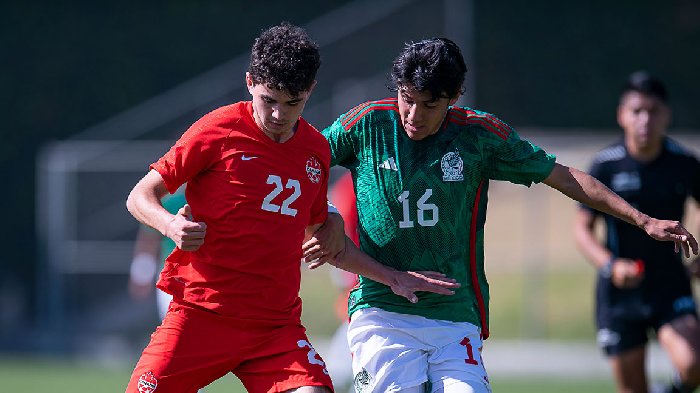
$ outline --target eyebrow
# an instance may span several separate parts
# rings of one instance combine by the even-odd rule
[[[284,102],[284,103],[289,104],[301,102],[304,99],[300,97],[297,97],[290,100]],[[261,94],[261,97],[267,100],[271,101],[278,102],[278,100],[270,96],[265,94]]]

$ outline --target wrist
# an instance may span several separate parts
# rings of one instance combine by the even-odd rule
[[[612,255],[599,269],[599,273],[602,277],[607,279],[611,278],[612,274],[612,266],[616,258]]]

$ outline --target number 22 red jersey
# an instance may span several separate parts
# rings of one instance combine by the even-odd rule
[[[253,119],[251,102],[239,102],[213,111],[194,123],[165,155],[150,167],[160,173],[171,193],[187,181],[186,195],[194,220],[206,222],[207,231],[204,243],[197,251],[188,252],[177,249],[168,257],[157,286],[181,300],[242,321],[276,324],[300,323],[301,301],[299,297],[301,248],[305,227],[325,221],[327,214],[327,189],[330,159],[329,142],[315,129],[300,117],[294,135],[285,143],[276,143],[262,132]]]

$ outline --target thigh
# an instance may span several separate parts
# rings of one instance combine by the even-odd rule
[[[478,328],[474,325],[461,323],[456,323],[445,329],[444,336],[451,336],[452,339],[438,347],[429,357],[429,368],[428,375],[432,388],[431,393],[444,392],[450,393],[465,392],[487,393],[491,391],[487,373],[481,356],[483,345]],[[437,337],[434,342],[442,342]]]
[[[644,312],[644,308],[637,301],[625,302],[620,302],[612,304],[599,298],[596,306],[597,340],[598,345],[607,356],[614,356],[627,351],[643,347],[648,343],[648,331],[652,326],[651,322]]]
[[[310,343],[302,325],[281,327],[258,335],[255,340],[265,345],[248,353],[244,362],[232,371],[238,377],[249,392],[254,393],[282,392],[299,390],[299,392],[324,392],[332,390],[332,383],[324,361]]]
[[[668,323],[664,324],[658,331],[658,341],[667,353],[671,361],[674,365],[676,369],[685,370],[693,364],[697,363],[700,349],[700,324],[696,316],[691,314],[678,317]]]
[[[203,311],[191,310],[179,306],[171,307],[162,323],[152,335],[149,343],[143,352],[132,374],[126,393],[151,393],[157,390],[158,393],[169,392],[194,392],[226,374],[230,367],[227,363],[231,355],[220,344],[221,337],[227,337],[208,316],[201,315]]]
[[[412,335],[399,318],[399,314],[389,313],[379,310],[361,310],[353,314],[348,329],[348,339],[352,355],[355,391],[360,393],[369,392],[392,392],[403,391],[420,386],[428,381],[427,372],[428,367],[427,356],[427,351],[423,344]]]

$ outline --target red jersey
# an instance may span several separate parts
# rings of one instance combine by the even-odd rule
[[[263,133],[254,121],[251,102],[241,102],[212,111],[194,123],[165,155],[150,167],[160,173],[171,193],[187,181],[186,195],[194,220],[206,222],[207,228],[205,242],[197,251],[188,252],[177,249],[168,257],[157,284],[159,288],[188,303],[234,318],[255,323],[276,324],[300,323],[301,303],[299,296],[301,273],[300,269],[304,231],[307,226],[325,221],[327,214],[327,192],[330,158],[329,143],[316,129],[299,117],[295,134],[284,143],[276,143]]]

